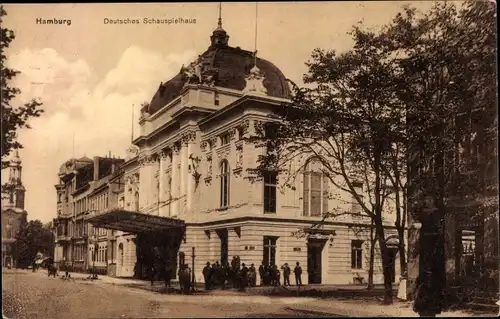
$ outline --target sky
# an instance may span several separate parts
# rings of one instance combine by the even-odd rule
[[[7,51],[7,65],[22,72],[10,83],[22,91],[15,101],[18,105],[37,97],[44,103],[45,114],[29,122],[33,129],[19,131],[19,140],[25,147],[19,152],[23,162],[23,182],[26,188],[26,209],[30,220],[39,219],[45,223],[56,216],[56,193],[54,185],[58,183],[58,170],[62,163],[70,158],[104,156],[110,153],[123,158],[131,140],[133,113],[135,117],[134,132],[138,132],[138,120],[140,104],[150,100],[161,82],[165,82],[178,73],[182,65],[191,62],[208,48],[210,35],[217,25],[218,3],[81,4],[4,4],[7,15],[4,19],[4,27],[14,30],[16,37]],[[274,2],[259,3],[256,16],[256,3],[222,3],[223,26],[230,36],[229,45],[252,51],[255,46],[256,33],[258,56],[272,62],[291,80],[301,84],[302,75],[307,72],[306,63],[315,48],[333,49],[339,52],[347,50],[353,45],[347,32],[362,19],[366,26],[377,27],[389,22],[408,3],[421,10],[429,9],[434,4],[430,1],[353,1],[349,2]],[[196,20],[196,23],[170,24],[144,24],[143,18]],[[52,25],[36,24],[37,19],[70,19],[72,24]],[[105,24],[106,19],[128,19],[140,19],[141,24]],[[2,183],[9,173],[2,171]],[[257,34],[254,28],[257,20]]]

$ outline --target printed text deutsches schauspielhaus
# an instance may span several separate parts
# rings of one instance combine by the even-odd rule
[[[197,19],[193,18],[154,18],[132,19],[128,18],[124,19],[120,19],[104,18],[104,24],[115,25],[126,25],[149,24],[165,24],[169,25],[174,24],[195,24]]]

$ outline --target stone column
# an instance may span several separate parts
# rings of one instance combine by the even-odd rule
[[[148,214],[157,215],[158,213],[158,183],[157,174],[159,166],[159,159],[157,155],[151,155],[150,159],[149,174],[149,179],[150,189],[149,196]]]
[[[195,151],[196,135],[196,131],[191,131],[186,133],[183,137],[183,141],[185,144],[185,153],[183,159],[185,163],[184,173],[186,174],[185,182],[186,182],[185,188],[185,192],[184,192],[186,196],[185,201],[186,205],[185,208],[185,212],[190,212],[192,209],[195,186],[194,174],[197,169],[198,168],[193,166],[198,164],[189,158],[191,157],[189,156],[196,157]],[[190,167],[192,169],[186,169],[186,167]]]
[[[177,143],[173,145],[172,162],[172,168],[171,166],[172,174],[172,187],[171,185],[172,193],[172,200],[170,204],[171,206],[171,216],[178,216],[179,212],[179,168],[178,170],[179,160],[180,148]]]
[[[151,187],[154,182],[153,173],[154,167],[153,163],[154,163],[151,155],[145,155],[141,161],[141,166],[139,178],[140,182],[139,183],[139,207],[142,213],[151,213],[152,209],[152,197],[154,193],[154,188]]]
[[[184,214],[186,211],[186,195],[187,193],[186,189],[189,182],[188,177],[188,163],[187,144],[184,139],[181,143],[181,147],[179,159],[180,159],[179,179],[179,186],[180,190],[179,195],[179,214]]]
[[[163,190],[165,186],[164,183],[163,179],[164,173],[164,166],[165,156],[163,152],[161,152],[158,156],[158,162],[157,181],[158,185],[159,185],[157,189],[157,215],[162,216],[161,212],[163,211],[162,207],[164,206],[164,201]]]
[[[158,175],[159,181],[159,205],[158,214],[161,216],[168,216],[168,188],[167,190],[168,184],[166,170],[168,166],[168,155],[166,151],[162,151],[160,154],[160,160],[159,177]]]

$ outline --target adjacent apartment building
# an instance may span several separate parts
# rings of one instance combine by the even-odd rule
[[[55,185],[57,196],[57,217],[53,220],[56,236],[54,259],[59,266],[61,270],[79,271],[83,272],[95,267],[99,273],[107,274],[109,264],[113,263],[108,260],[107,250],[110,243],[108,237],[112,235],[110,231],[102,229],[95,229],[88,223],[87,218],[92,211],[103,211],[112,205],[116,205],[117,195],[113,192],[115,186],[108,183],[113,177],[119,174],[118,167],[125,160],[111,157],[95,157],[91,159],[85,157],[78,159],[71,159],[62,164],[59,171],[59,184]]]
[[[290,89],[283,73],[271,62],[256,57],[253,52],[229,46],[229,38],[219,19],[219,25],[210,38],[210,46],[199,58],[160,86],[150,102],[142,107],[140,121],[140,136],[133,141],[127,160],[122,165],[124,185],[122,196],[116,208],[101,212],[97,211],[87,220],[96,227],[116,230],[116,276],[147,277],[149,265],[159,258],[168,261],[174,268],[181,264],[193,265],[193,247],[195,255],[194,265],[196,281],[203,282],[202,269],[207,261],[225,264],[238,254],[242,263],[258,265],[262,262],[276,265],[301,263],[304,271],[303,283],[341,284],[365,283],[368,277],[370,219],[351,215],[326,220],[321,226],[316,226],[326,212],[340,206],[347,211],[358,212],[360,208],[350,196],[335,189],[321,172],[320,163],[314,158],[301,158],[296,167],[307,161],[307,166],[296,181],[295,189],[282,189],[277,182],[277,176],[271,174],[256,182],[248,181],[248,169],[254,167],[258,156],[263,150],[244,140],[277,106],[290,101]],[[387,222],[386,240],[392,248],[393,279],[397,281],[399,277],[398,244],[392,211],[388,210],[384,216]],[[375,282],[382,283],[382,269],[378,253],[375,262]],[[356,187],[367,189],[361,181]],[[113,255],[108,247],[108,256]]]

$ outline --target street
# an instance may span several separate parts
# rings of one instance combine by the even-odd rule
[[[79,280],[63,280],[58,277],[49,279],[45,270],[35,273],[30,271],[14,270],[3,270],[2,300],[4,317],[11,319],[40,318],[118,318],[170,317],[243,317],[325,317],[325,313],[295,309],[296,304],[305,304],[311,299],[305,298],[276,298],[260,296],[225,296],[199,295],[189,296],[161,294],[112,284]],[[331,314],[330,317],[339,316]]]

